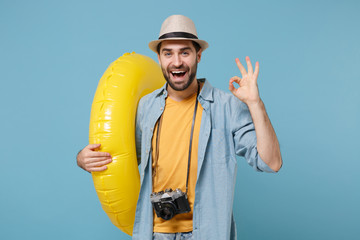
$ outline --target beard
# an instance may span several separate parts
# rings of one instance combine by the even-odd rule
[[[178,67],[171,67],[171,66],[165,69],[166,68],[161,67],[162,69],[163,75],[166,81],[170,86],[170,87],[176,91],[182,91],[187,89],[192,83],[195,79],[196,74],[197,70],[197,62],[194,63],[191,69],[191,72],[189,67],[185,65],[182,65]],[[189,76],[187,80],[180,84],[173,82],[170,75],[173,74],[170,72],[174,70],[185,70],[187,75]]]

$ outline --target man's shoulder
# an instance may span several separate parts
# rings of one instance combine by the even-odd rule
[[[213,87],[214,97],[215,95],[221,97],[228,98],[233,97],[230,95],[233,95],[229,92],[227,92],[223,90],[216,87]]]
[[[164,88],[163,87],[158,89],[157,89],[150,93],[146,94],[140,99],[138,104],[137,111],[140,112],[146,111],[146,109],[150,109],[151,111],[151,107],[149,106],[153,106],[157,98],[161,92]]]
[[[208,95],[207,93],[207,99],[211,101],[209,101],[210,105],[214,112],[218,112],[216,113],[222,112],[227,113],[233,115],[243,114],[243,110],[248,111],[248,106],[236,97],[229,91],[227,91],[211,86],[208,82],[207,87],[209,92],[211,92],[211,98],[209,93]]]
[[[234,96],[230,91],[226,91],[215,87],[211,87],[213,88],[213,93],[214,103],[232,104],[240,105],[244,104],[244,103]]]
[[[142,98],[141,96],[140,102],[145,102],[150,101],[156,98],[159,94],[159,92],[160,94],[162,90],[163,92],[163,87],[158,89],[157,89],[147,94],[145,94]]]

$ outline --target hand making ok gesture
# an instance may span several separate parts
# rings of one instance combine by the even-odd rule
[[[249,104],[255,104],[259,102],[260,98],[257,83],[257,79],[259,72],[259,64],[260,63],[256,62],[255,67],[255,71],[254,71],[249,57],[247,55],[246,60],[248,71],[248,73],[237,57],[235,60],[237,65],[241,73],[242,78],[235,76],[230,79],[229,84],[229,89],[236,97],[249,106]],[[233,84],[235,82],[240,85],[236,89]]]

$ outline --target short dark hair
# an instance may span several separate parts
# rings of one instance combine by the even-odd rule
[[[194,47],[196,51],[197,54],[201,48],[199,44],[197,42],[193,41],[192,42]],[[157,53],[160,54],[161,43],[163,42],[160,42],[157,46]]]

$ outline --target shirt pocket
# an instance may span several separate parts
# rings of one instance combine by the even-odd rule
[[[230,147],[229,134],[224,130],[226,129],[212,129],[210,138],[209,159],[210,157],[212,163],[217,164],[224,164],[228,162],[231,157],[230,151]]]

